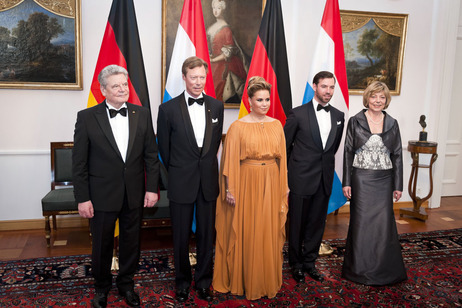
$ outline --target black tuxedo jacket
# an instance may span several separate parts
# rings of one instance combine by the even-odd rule
[[[127,113],[129,124],[129,137],[126,161],[124,162],[117,146],[109,121],[106,109],[106,100],[96,106],[80,111],[77,116],[74,135],[73,164],[73,177],[75,197],[79,203],[91,200],[96,211],[119,211],[122,207],[126,190],[128,205],[132,208],[143,206],[146,191],[157,192],[159,173],[159,165],[157,153],[157,147],[150,112],[147,108],[127,103]]]
[[[323,148],[318,124],[312,101],[308,103],[295,108],[288,115],[284,129],[286,139],[288,166],[288,180],[290,191],[300,196],[313,195],[319,186],[322,179],[325,192],[330,195],[332,187],[335,165],[335,154],[340,144],[344,127],[344,113],[331,106],[330,110],[331,122],[331,130],[325,148]]]
[[[206,127],[202,151],[198,148],[187,106],[185,101],[184,92],[178,96],[159,106],[159,110],[157,122],[157,137],[161,159],[168,171],[168,199],[177,203],[193,203],[196,199],[200,184],[206,201],[214,201],[219,195],[217,152],[222,138],[224,103],[204,94],[204,100],[206,116]]]
[[[365,109],[349,119],[345,140],[343,174],[342,186],[351,186],[351,178],[353,167],[354,156],[356,151],[360,148],[368,141],[372,134],[369,127],[365,113],[367,109]],[[393,168],[393,190],[403,191],[403,173],[402,150],[402,144],[398,122],[384,111],[383,110],[384,116],[383,129],[380,135],[384,144],[390,152],[390,157]]]

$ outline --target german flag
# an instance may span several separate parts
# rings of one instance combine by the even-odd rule
[[[292,101],[286,49],[282,12],[280,0],[267,0],[265,8],[251,62],[243,95],[239,113],[239,118],[247,115],[250,111],[247,92],[248,80],[254,76],[260,76],[266,79],[272,86],[270,98],[271,100],[271,107],[267,114],[269,116],[278,119],[284,126],[286,119],[286,115],[292,108]]]
[[[105,97],[101,94],[100,87],[97,77],[101,70],[108,65],[115,64],[126,68],[129,74],[129,87],[130,95],[128,101],[133,104],[140,105],[150,109],[150,105],[144,66],[139,37],[136,17],[133,0],[113,0],[108,20],[96,66],[89,95],[87,107],[91,107],[101,103]]]

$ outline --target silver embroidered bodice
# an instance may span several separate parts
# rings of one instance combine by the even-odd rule
[[[353,167],[362,169],[377,170],[385,170],[392,169],[392,163],[390,157],[390,153],[384,144],[380,135],[373,134],[365,144],[355,152]]]

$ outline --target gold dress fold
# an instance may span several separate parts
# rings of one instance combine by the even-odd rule
[[[216,291],[224,293],[230,292],[237,295],[245,295],[247,299],[254,300],[266,296],[270,298],[275,297],[282,284],[283,247],[285,240],[285,225],[288,207],[287,202],[288,185],[287,180],[286,149],[284,133],[281,123],[277,121],[258,123],[243,122],[238,120],[233,123],[228,130],[222,154],[220,176],[220,195],[217,201],[216,226],[217,233],[213,285]],[[235,198],[236,204],[232,206],[226,202],[225,175],[228,179],[228,188]]]

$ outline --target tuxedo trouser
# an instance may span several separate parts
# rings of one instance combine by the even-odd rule
[[[197,261],[194,278],[196,288],[209,288],[211,284],[213,276],[213,247],[215,236],[215,224],[216,200],[210,201],[206,201],[200,187],[195,203],[177,203],[170,200],[170,210],[172,222],[174,249],[174,259],[176,278],[175,282],[177,289],[186,289],[190,287],[192,279],[191,268],[189,257],[189,244],[194,213],[194,208],[196,205],[196,233],[195,233],[197,253]]]
[[[124,292],[134,289],[134,284],[133,277],[138,267],[140,252],[140,233],[141,221],[143,206],[133,209],[129,209],[126,196],[121,210],[117,212],[109,212],[95,211],[94,216],[90,221],[92,236],[92,273],[95,280],[95,288],[96,292],[107,292],[111,289],[112,283],[112,276],[111,271],[114,243],[114,231],[117,218],[119,218],[119,272],[116,281],[119,291]]]
[[[315,194],[306,196],[298,195],[290,192],[289,195],[289,265],[295,269],[303,269],[307,270],[315,267],[315,262],[318,255],[324,231],[330,194],[328,196],[325,192],[321,182]]]

